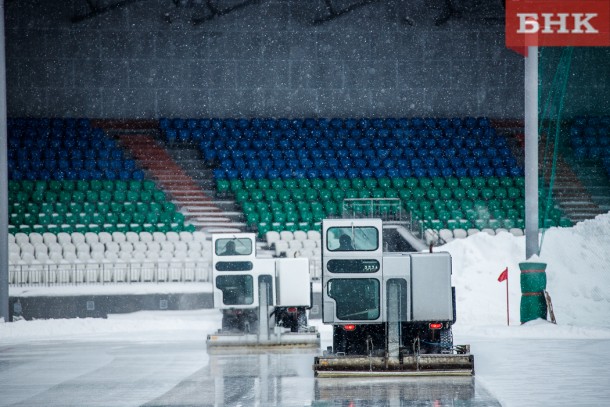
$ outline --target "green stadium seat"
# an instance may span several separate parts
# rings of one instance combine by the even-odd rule
[[[397,190],[392,188],[393,189],[386,189],[384,192],[386,198],[398,198],[398,192]]]
[[[240,190],[244,189],[243,181],[240,179],[234,179],[229,181],[230,185],[230,191],[234,193]]]
[[[412,189],[416,188],[419,184],[417,178],[409,178],[405,179],[405,186],[410,189]]]
[[[256,180],[252,179],[246,179],[244,180],[243,181],[243,189],[248,190],[252,190],[258,188],[258,184]]]
[[[272,188],[271,187],[271,181],[267,179],[262,178],[257,181],[257,188],[263,190]]]
[[[452,198],[453,194],[451,189],[449,188],[440,188],[439,190],[439,194],[440,198],[444,200],[448,200]]]
[[[412,191],[412,198],[415,200],[421,200],[426,196],[426,192],[425,189],[421,188],[414,188]]]
[[[454,188],[452,192],[453,192],[453,198],[457,200],[461,200],[465,199],[466,195],[466,189],[465,189],[461,187],[457,187],[459,188]]]
[[[468,178],[464,177],[465,178],[459,178],[459,183],[461,187],[467,189],[472,187],[473,186],[473,182],[472,178]]]
[[[382,189],[388,189],[392,187],[392,182],[390,178],[385,177],[383,178],[379,178],[377,181],[378,187]]]
[[[396,189],[401,189],[403,188],[405,184],[405,180],[401,178],[393,178],[391,179],[392,185],[392,187]]]
[[[293,179],[285,179],[284,182],[284,188],[291,190],[299,188],[298,187],[298,185],[297,180]]]
[[[278,178],[279,179],[275,179],[271,180],[271,188],[275,189],[277,190],[285,188],[283,180]]]
[[[266,234],[267,232],[271,230],[271,227],[269,223],[265,222],[261,222],[257,224],[258,237],[262,239]]]
[[[339,185],[337,180],[333,178],[329,178],[325,180],[324,179],[325,187],[328,189],[333,190],[339,186],[337,185]]]
[[[426,195],[427,199],[431,200],[435,200],[439,198],[440,195],[438,189],[437,189],[432,186],[430,186],[426,191]]]
[[[494,197],[494,193],[493,189],[489,188],[482,188],[480,191],[480,197],[481,195],[482,199],[487,200],[491,199]]]
[[[432,183],[435,188],[440,189],[446,186],[446,180],[443,178],[439,177],[435,177],[432,179]]]
[[[216,182],[216,189],[217,193],[224,194],[229,192],[230,190],[230,184],[229,180],[222,179],[218,179]]]
[[[318,198],[318,190],[311,188],[307,188],[304,193],[305,193],[305,200],[310,201],[316,201]]]
[[[297,180],[297,182],[298,188],[302,189],[306,189],[311,188],[311,183],[309,179],[307,178],[301,178]]]

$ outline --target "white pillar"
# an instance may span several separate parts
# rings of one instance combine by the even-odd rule
[[[538,46],[528,46],[528,55],[525,59],[525,78],[524,82],[525,90],[525,215],[526,259],[538,254],[539,250],[539,229],[538,184],[539,177],[538,164]]]

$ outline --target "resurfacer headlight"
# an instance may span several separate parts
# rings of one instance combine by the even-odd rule
[[[429,326],[430,329],[441,329],[443,325],[441,324],[443,323],[430,323]]]
[[[342,326],[345,331],[354,331],[356,329],[356,325],[354,324],[347,324]]]

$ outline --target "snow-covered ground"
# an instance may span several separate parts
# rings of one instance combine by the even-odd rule
[[[513,236],[507,233],[491,236],[481,233],[462,240],[456,240],[439,249],[452,253],[456,289],[458,322],[454,327],[455,343],[470,343],[475,357],[476,377],[504,406],[588,405],[610,405],[610,355],[607,350],[610,343],[610,213],[578,224],[574,228],[552,229],[546,231],[539,260],[547,263],[547,288],[552,298],[557,325],[540,320],[521,325],[519,318],[520,286],[518,263],[524,260],[525,238]],[[0,324],[0,345],[51,339],[75,339],[81,341],[110,339],[148,342],[180,337],[186,340],[203,337],[220,326],[220,314],[211,310],[184,312],[146,312],[124,315],[113,315],[106,319],[89,319],[22,321]],[[497,282],[498,276],[507,266],[509,270],[510,327],[506,325],[506,283]],[[329,327],[320,326],[324,347],[331,341]]]

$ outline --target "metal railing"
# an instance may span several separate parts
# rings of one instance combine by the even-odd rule
[[[89,262],[66,264],[26,264],[22,265],[14,264],[9,265],[9,284],[15,286],[40,286],[63,285],[98,284],[134,283],[145,282],[161,283],[166,282],[211,282],[211,261],[208,259],[194,260],[142,262],[105,262],[97,263]]]
[[[385,221],[404,221],[404,214],[401,200],[398,198],[347,198],[343,200],[342,214],[343,212],[343,218],[379,218]]]

